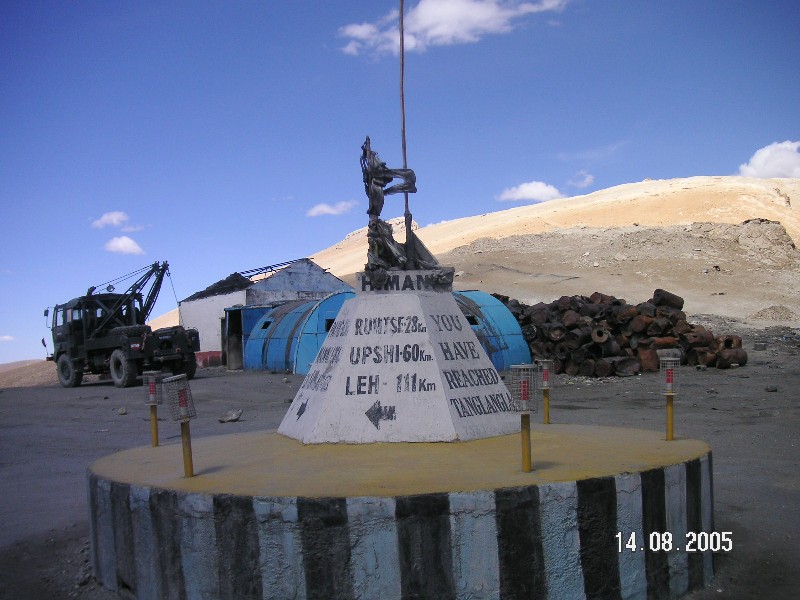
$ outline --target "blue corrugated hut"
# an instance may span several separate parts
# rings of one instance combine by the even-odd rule
[[[321,300],[297,301],[289,302],[273,307],[253,307],[244,330],[244,368],[252,370],[267,370],[307,374],[334,321],[345,300],[354,296],[353,292],[337,292]],[[453,292],[456,301],[496,369],[501,371],[508,370],[511,365],[530,363],[531,357],[527,343],[515,318],[501,302],[489,294],[479,291]],[[261,312],[254,325],[252,319]]]
[[[345,300],[354,296],[353,292],[335,292],[321,300],[301,301],[288,302],[269,309],[258,319],[250,332],[244,347],[244,369],[285,371],[306,375],[325,339],[329,330]]]
[[[531,356],[529,348],[516,319],[506,306],[492,295],[481,291],[454,291],[454,296],[459,307],[467,319],[481,344],[498,372],[508,370],[513,365],[531,363]]]

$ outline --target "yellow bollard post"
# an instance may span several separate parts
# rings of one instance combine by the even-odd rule
[[[673,418],[674,414],[673,401],[674,397],[674,393],[666,393],[666,441],[672,441],[674,437],[674,427],[673,429],[674,422]]]
[[[190,427],[189,420],[180,422],[183,451],[184,471],[185,477],[193,477],[193,464],[191,444]]]
[[[531,430],[530,426],[531,418],[531,410],[535,411],[536,377],[537,367],[531,364],[511,365],[511,385],[509,390],[515,410],[520,413],[521,423],[520,429],[521,441],[522,471],[527,473],[532,471],[531,456]]]
[[[196,413],[188,380],[185,374],[182,374],[164,379],[163,381],[170,403],[173,420],[180,422],[184,469],[185,477],[194,477],[190,430],[190,419],[196,417]]]
[[[530,413],[521,413],[521,440],[522,462],[522,471],[527,473],[532,471],[531,448]]]
[[[153,447],[158,447],[159,443],[157,405],[161,404],[163,400],[163,374],[159,371],[144,371],[142,375],[143,377],[143,385],[146,395],[146,402],[150,407],[151,438]]]
[[[550,389],[546,387],[543,391],[543,424],[550,424]]]
[[[152,447],[159,447],[159,442],[157,412],[157,405],[151,403],[150,408],[151,436],[152,440]]]

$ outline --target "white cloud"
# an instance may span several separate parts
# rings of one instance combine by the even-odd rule
[[[591,185],[594,181],[595,177],[591,174],[584,170],[579,170],[575,175],[575,179],[568,181],[568,185],[581,189],[585,188]]]
[[[14,337],[9,335],[3,335],[1,336],[0,337],[0,342],[9,342],[14,340]]]
[[[515,22],[529,14],[561,11],[571,0],[540,0],[533,2],[521,2],[517,0],[420,0],[417,4],[406,11],[404,22],[405,49],[423,51],[428,47],[469,43],[475,43],[487,35],[508,33],[513,27]],[[356,55],[369,51],[399,53],[398,11],[394,10],[374,23],[350,24],[339,29],[339,35],[351,39],[342,50],[347,54]]]
[[[352,200],[350,201],[345,201],[339,202],[334,205],[323,203],[317,204],[307,211],[306,215],[310,217],[315,217],[325,215],[340,215],[351,211],[358,203]]]
[[[92,222],[91,226],[94,228],[103,228],[107,226],[118,226],[128,221],[129,217],[125,212],[119,211],[106,212],[98,219]]]
[[[137,242],[127,236],[121,236],[113,238],[106,243],[104,247],[107,251],[116,253],[129,254],[144,254],[144,252]]]
[[[557,188],[544,182],[532,181],[514,187],[506,189],[496,198],[501,201],[528,201],[541,202],[556,199],[564,197]]]
[[[800,141],[786,141],[773,143],[756,151],[747,163],[740,165],[739,174],[743,176],[762,178],[784,177],[789,178],[800,178]]]

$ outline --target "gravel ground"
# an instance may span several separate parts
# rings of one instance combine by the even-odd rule
[[[747,366],[729,370],[681,368],[682,386],[676,401],[676,435],[704,439],[712,445],[714,459],[716,531],[732,531],[733,551],[716,555],[717,575],[711,587],[688,596],[695,600],[713,599],[790,598],[800,596],[800,573],[794,566],[800,551],[800,524],[799,405],[800,373],[796,368],[800,342],[800,330],[782,327],[751,329],[734,320],[707,316],[694,318],[718,333],[741,333],[750,357]],[[0,373],[0,479],[4,492],[0,498],[0,598],[74,598],[102,600],[116,597],[94,581],[88,562],[88,535],[85,470],[98,458],[123,449],[149,444],[149,415],[141,387],[119,389],[99,380],[71,390],[52,385],[8,387]],[[201,369],[191,386],[199,417],[191,423],[193,437],[276,428],[301,382],[301,377],[261,372],[229,372],[223,369]],[[552,421],[664,430],[663,399],[659,394],[656,373],[627,378],[592,379],[558,376],[552,395]],[[162,444],[180,443],[179,428],[169,421],[161,422]],[[243,409],[241,421],[221,424],[217,418],[232,409]],[[42,369],[41,364],[25,368]]]

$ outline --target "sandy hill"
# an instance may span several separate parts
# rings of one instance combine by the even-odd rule
[[[705,222],[737,224],[751,218],[763,218],[780,222],[794,240],[800,240],[800,179],[760,179],[741,177],[693,177],[689,178],[640,182],[617,186],[589,194],[518,207],[435,224],[419,229],[417,234],[431,251],[438,255],[483,237],[504,238],[515,235],[540,233],[584,225],[595,228],[613,228],[629,226],[664,226]],[[366,228],[348,236],[341,242],[314,255],[314,261],[340,277],[362,269],[365,256]]]
[[[24,360],[0,365],[0,389],[4,388],[38,386],[47,385],[57,385],[56,371],[54,363],[43,360]]]
[[[418,236],[442,263],[457,267],[456,288],[502,293],[526,302],[549,301],[562,295],[590,294],[596,290],[635,302],[646,300],[659,286],[686,297],[687,311],[743,318],[755,315],[790,324],[800,316],[800,285],[797,280],[800,263],[794,241],[800,239],[800,179],[706,176],[667,180],[649,180],[617,186],[585,195],[522,206],[443,222],[416,229]],[[365,227],[344,236],[340,242],[311,256],[316,263],[344,280],[354,284],[354,274],[363,269],[367,247]],[[153,328],[178,324],[177,309],[153,319]],[[392,219],[397,239],[404,239],[402,219]],[[743,227],[743,222],[756,219],[774,223],[755,222]]]
[[[146,323],[154,330],[164,327],[170,327],[179,324],[179,319],[180,317],[179,310],[177,307],[168,312],[153,318]]]
[[[800,284],[798,280],[800,257],[793,240],[800,240],[800,179],[760,179],[740,177],[696,177],[626,184],[588,194],[447,221],[418,229],[416,233],[441,262],[457,268],[456,288],[502,293],[529,303],[576,294],[588,295],[597,290],[638,303],[650,298],[655,288],[664,288],[685,297],[687,311],[751,319],[755,324],[767,321],[796,322],[800,313]],[[366,256],[366,228],[347,235],[342,241],[312,256],[316,263],[352,284],[354,273],[362,269]],[[402,225],[396,225],[395,236],[403,239]]]

